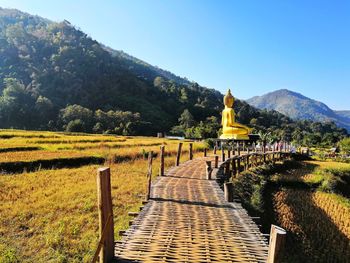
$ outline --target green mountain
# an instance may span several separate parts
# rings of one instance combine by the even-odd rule
[[[220,126],[223,95],[218,91],[203,87],[196,83],[154,66],[120,51],[114,50],[92,39],[66,21],[58,23],[12,9],[0,9],[0,128],[8,128],[75,131],[132,135],[152,135],[161,131],[184,134],[190,137],[216,137]],[[338,128],[334,123],[317,123],[294,121],[288,117],[275,111],[259,110],[240,100],[236,100],[235,107],[238,122],[254,127],[254,131],[272,132],[275,139],[284,139],[300,141],[305,139],[313,143],[324,141],[330,144],[347,135],[346,131]]]
[[[321,102],[306,97],[301,94],[286,89],[282,89],[260,96],[256,96],[249,99],[247,101],[249,104],[260,109],[275,110],[288,116],[293,119],[309,120],[322,122],[333,121],[340,126],[350,130],[350,111],[342,111],[338,112],[331,109],[325,104]]]
[[[20,125],[16,119],[10,118],[0,123],[1,127],[35,128],[39,126],[43,128],[47,127],[49,122],[58,128],[57,120],[60,110],[67,106],[76,104],[94,111],[100,109],[105,112],[112,110],[136,112],[140,113],[142,121],[153,125],[146,125],[144,132],[166,131],[176,124],[178,117],[187,108],[196,118],[201,119],[218,114],[222,96],[219,92],[205,88],[174,75],[169,72],[159,69],[121,52],[111,50],[91,39],[86,34],[75,28],[67,21],[55,23],[37,16],[33,16],[16,10],[0,9],[0,93],[6,88],[6,78],[16,79],[19,83],[13,83],[7,85],[17,85],[19,90],[23,86],[23,96],[27,98],[28,109],[22,109],[23,116],[17,117],[23,121]],[[33,122],[30,115],[34,113],[33,108],[40,103],[50,107],[50,115]],[[3,98],[3,107],[5,103]]]

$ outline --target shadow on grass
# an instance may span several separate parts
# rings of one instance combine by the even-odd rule
[[[66,158],[61,158],[45,160],[40,160],[24,162],[10,162],[0,163],[0,174],[10,174],[23,173],[24,171],[28,172],[32,172],[37,171],[41,169],[52,169],[67,168],[71,168],[78,167],[91,164],[103,164],[105,161],[105,159],[100,157],[93,157],[89,157]]]

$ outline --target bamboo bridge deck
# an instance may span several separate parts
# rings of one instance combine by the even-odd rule
[[[225,201],[224,194],[215,180],[206,180],[205,161],[212,160],[212,157],[204,157],[185,162],[177,167],[172,168],[163,176],[158,178],[152,187],[151,198],[133,222],[131,226],[125,233],[121,241],[116,242],[115,255],[117,262],[266,262],[268,250],[267,242],[256,225],[239,203]],[[214,169],[213,174],[214,179],[218,170]]]

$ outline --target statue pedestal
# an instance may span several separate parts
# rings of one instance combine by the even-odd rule
[[[238,141],[245,140],[250,140],[250,139],[249,135],[235,134],[231,135],[222,135],[221,134],[220,139],[227,140],[240,140]]]

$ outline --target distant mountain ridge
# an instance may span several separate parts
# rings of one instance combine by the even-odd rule
[[[277,91],[270,92],[261,96],[255,96],[245,101],[251,105],[260,109],[275,110],[288,116],[293,119],[318,121],[322,122],[333,121],[338,125],[350,131],[350,111],[335,111],[330,108],[325,104],[307,97],[299,93],[295,92],[286,89],[276,90]]]

